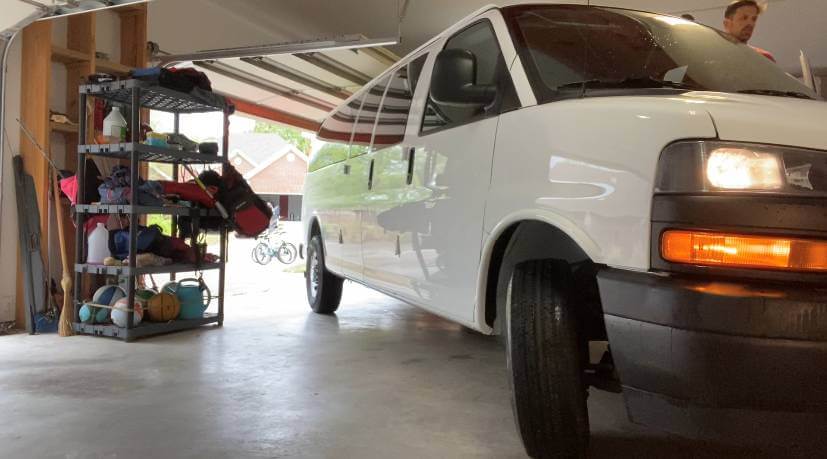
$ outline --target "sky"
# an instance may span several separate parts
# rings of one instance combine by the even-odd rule
[[[193,141],[200,142],[211,140],[215,141],[221,136],[222,128],[223,114],[218,112],[181,115],[180,120],[181,133],[185,135]],[[157,132],[170,133],[174,131],[174,114],[154,110],[150,117],[152,129]],[[230,119],[230,133],[237,133],[252,132],[257,122],[253,119],[231,114]]]
[[[219,112],[211,112],[185,115],[181,115],[180,120],[181,133],[196,142],[213,141],[218,141],[222,132],[222,125],[223,115]],[[174,116],[170,113],[158,111],[152,111],[150,118],[150,124],[154,131],[164,133],[170,133],[174,131]],[[230,133],[246,133],[253,132],[256,123],[255,119],[250,118],[239,115],[230,115]],[[311,139],[312,151],[314,152],[323,146],[325,142],[317,140],[315,134],[302,131],[302,134]]]

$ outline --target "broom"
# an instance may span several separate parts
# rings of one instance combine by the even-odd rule
[[[60,336],[70,336],[74,335],[72,323],[74,318],[74,304],[72,298],[72,281],[71,270],[67,251],[64,227],[64,211],[63,204],[60,198],[59,184],[57,178],[57,170],[52,174],[53,184],[53,190],[55,206],[62,265],[62,271],[61,286],[64,294],[63,301],[58,327],[58,332]]]

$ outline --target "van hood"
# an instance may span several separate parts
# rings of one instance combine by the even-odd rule
[[[702,104],[713,120],[720,140],[772,144],[822,150],[827,150],[827,102],[780,97],[712,92],[690,92],[681,96],[688,103]]]

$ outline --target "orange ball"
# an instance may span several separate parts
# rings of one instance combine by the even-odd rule
[[[174,295],[167,293],[159,293],[150,298],[147,303],[147,312],[149,320],[155,322],[164,322],[176,319],[180,313],[180,309],[181,307],[179,299]]]

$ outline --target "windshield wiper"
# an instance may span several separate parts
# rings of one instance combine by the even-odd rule
[[[649,77],[638,77],[634,78],[628,78],[620,80],[605,80],[595,79],[561,85],[557,87],[558,90],[565,89],[583,88],[608,89],[627,89],[668,88],[694,90],[699,90],[703,89],[692,85],[665,80],[661,80]]]
[[[769,96],[786,97],[797,98],[802,99],[815,100],[810,96],[800,92],[792,91],[788,91],[765,89],[749,89],[745,90],[740,90],[736,93],[746,94],[765,95]]]

